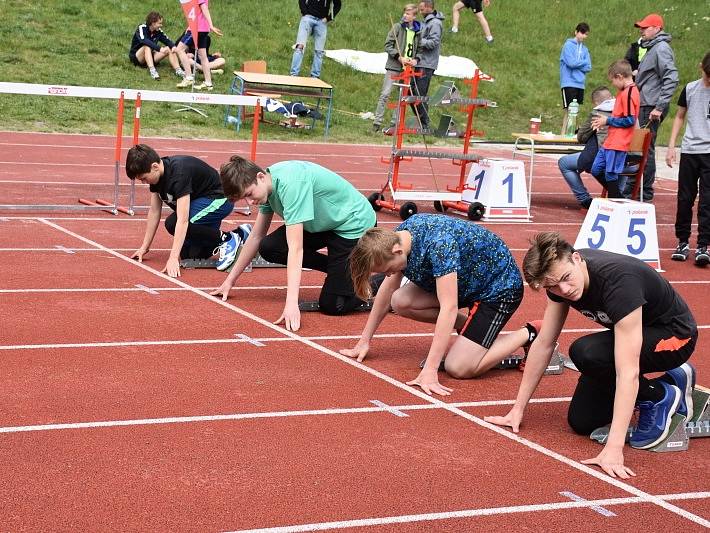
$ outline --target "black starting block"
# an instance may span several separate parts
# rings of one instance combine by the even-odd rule
[[[315,312],[320,310],[319,303],[318,301],[301,301],[298,305],[300,311],[305,312]],[[368,301],[354,308],[352,312],[357,312],[370,311],[372,308],[373,301]]]

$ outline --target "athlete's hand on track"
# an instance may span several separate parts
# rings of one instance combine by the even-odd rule
[[[297,304],[287,304],[278,320],[272,323],[276,325],[283,323],[284,321],[284,326],[287,330],[296,332],[300,327],[300,311]]]
[[[514,433],[518,433],[522,420],[522,414],[513,409],[511,409],[507,415],[503,416],[488,416],[484,417],[484,421],[497,425],[510,427]]]
[[[131,259],[135,259],[140,263],[142,263],[143,256],[147,254],[149,250],[150,249],[145,249],[141,248],[137,250],[131,255]]]
[[[230,291],[233,285],[226,280],[218,288],[213,290],[209,292],[210,295],[215,296],[222,295],[222,301],[227,301]]]
[[[629,468],[624,465],[623,451],[619,450],[609,450],[606,446],[599,455],[594,458],[580,461],[582,464],[599,466],[603,471],[612,477],[618,477],[622,479],[627,479],[631,476],[636,476],[636,474]]]
[[[413,386],[416,385],[422,388],[424,392],[430,395],[437,394],[444,396],[449,396],[454,389],[443,386],[439,382],[437,373],[428,371],[422,370],[414,380],[407,382],[407,385]]]
[[[169,258],[165,266],[161,272],[166,273],[171,277],[175,278],[180,276],[180,268],[179,259],[173,258]]]
[[[369,342],[361,340],[351,349],[342,349],[338,352],[348,357],[356,358],[358,362],[362,362],[365,358],[369,350]]]

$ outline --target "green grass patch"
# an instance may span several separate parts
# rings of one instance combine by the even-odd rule
[[[508,0],[494,3],[485,11],[496,41],[488,46],[471,11],[463,11],[459,34],[444,33],[442,54],[469,57],[497,81],[481,84],[481,96],[497,101],[499,108],[477,111],[475,125],[486,133],[486,139],[509,141],[511,131],[524,130],[531,116],[542,115],[542,130],[559,131],[562,114],[559,92],[559,49],[579,21],[588,21],[592,31],[586,43],[592,55],[593,71],[587,76],[587,94],[597,85],[606,84],[606,66],[624,54],[630,42],[639,35],[632,22],[655,10],[664,16],[683,84],[699,77],[697,64],[708,49],[710,0],[678,0],[664,3],[648,0],[627,1],[551,0],[544,2]],[[166,61],[159,68],[162,79],[155,83],[144,69],[133,67],[126,54],[134,31],[150,9],[157,9],[165,18],[164,30],[173,39],[183,31],[184,21],[178,0],[157,0],[149,4],[135,0],[4,0],[3,36],[16,38],[20,48],[4,47],[0,55],[1,81],[168,90],[177,82]],[[248,1],[212,0],[210,8],[215,24],[224,31],[224,38],[213,37],[213,50],[220,50],[228,60],[227,73],[214,79],[217,92],[228,92],[232,77],[230,73],[248,59],[267,59],[269,72],[287,74],[300,15],[297,0]],[[0,111],[4,129],[112,134],[115,128],[115,102],[100,100],[0,95]],[[371,123],[352,115],[374,110],[382,76],[360,73],[325,58],[321,77],[336,88],[330,142],[390,142],[386,137],[370,133]],[[371,0],[364,2],[346,1],[335,23],[329,28],[328,49],[348,48],[380,52],[391,19],[397,20],[405,1]],[[238,134],[223,125],[222,106],[206,106],[209,118],[175,112],[176,105],[145,103],[142,118],[142,135],[217,138],[248,138],[249,128]],[[264,125],[260,138],[322,142],[322,125],[314,131],[285,130],[276,125]],[[436,5],[446,15],[445,30],[450,26],[452,0]],[[307,75],[312,56],[312,45],[309,41],[301,74]],[[672,120],[664,121],[659,142],[666,143]],[[430,93],[443,80],[435,76]],[[436,124],[439,111],[434,111],[432,122]]]

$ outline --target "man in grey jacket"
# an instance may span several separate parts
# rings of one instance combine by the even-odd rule
[[[658,128],[665,117],[668,113],[670,101],[679,82],[679,77],[675,62],[673,50],[670,46],[671,35],[663,31],[664,23],[663,18],[659,15],[654,13],[649,15],[634,24],[640,29],[641,40],[640,47],[647,50],[639,65],[635,80],[640,93],[640,102],[639,125],[644,126],[648,123],[652,138],[643,178],[643,201],[652,201],[654,193],[653,186],[656,172],[655,151],[655,142]],[[623,194],[628,197],[634,187],[634,178],[628,180]]]
[[[443,15],[434,9],[434,0],[424,0],[419,3],[419,11],[424,18],[419,43],[419,60],[416,70],[422,76],[414,78],[412,90],[414,95],[421,96],[427,96],[430,83],[439,62],[442,28]],[[416,106],[416,113],[423,129],[429,129],[428,105],[423,101]]]

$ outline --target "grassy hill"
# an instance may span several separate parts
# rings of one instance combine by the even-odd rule
[[[481,96],[497,101],[500,107],[477,113],[477,126],[485,131],[487,139],[510,140],[510,132],[526,128],[529,117],[542,114],[544,130],[559,130],[561,120],[558,72],[559,48],[578,22],[587,21],[592,28],[587,43],[594,67],[587,79],[587,90],[606,82],[606,68],[611,61],[623,56],[630,42],[639,36],[632,23],[651,11],[664,15],[683,83],[699,77],[697,65],[708,48],[710,0],[657,1],[589,0],[495,0],[485,12],[495,37],[494,45],[486,45],[479,25],[470,11],[463,12],[459,34],[445,33],[441,53],[469,57],[497,81],[482,85]],[[126,55],[134,29],[152,8],[165,16],[164,31],[175,39],[185,26],[178,0],[155,0],[151,3],[128,0],[3,0],[3,46],[0,52],[0,81],[174,90],[175,79],[166,63],[160,69],[162,80],[154,82],[143,69],[133,68]],[[210,8],[215,24],[224,31],[224,38],[213,38],[213,50],[220,50],[228,59],[228,73],[215,79],[216,91],[227,92],[232,78],[229,73],[248,59],[267,59],[270,72],[287,74],[300,15],[297,0],[212,0]],[[109,101],[0,95],[0,113],[3,129],[95,133],[114,133],[115,105]],[[374,109],[382,76],[360,73],[325,59],[322,78],[335,86],[335,109],[330,142],[388,142],[382,135],[369,132],[371,123],[353,115]],[[405,2],[389,0],[345,0],[343,9],[329,30],[328,49],[349,48],[380,52],[391,18],[397,19]],[[142,134],[187,137],[235,138],[234,131],[223,127],[221,109],[208,105],[209,118],[175,113],[176,105],[145,103],[142,121]],[[321,141],[320,129],[314,132],[284,130],[277,126],[265,126],[260,138]],[[446,16],[445,26],[448,30],[453,0],[436,5]],[[313,52],[310,41],[302,73],[307,74]],[[666,119],[661,132],[661,143],[667,139],[671,121]],[[431,91],[442,81],[435,76]]]

